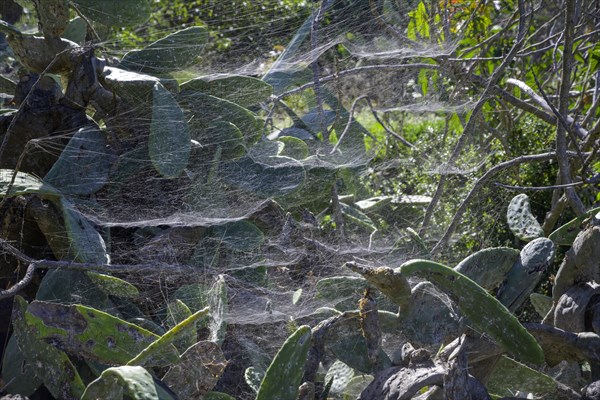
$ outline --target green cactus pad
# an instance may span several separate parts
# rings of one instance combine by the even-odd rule
[[[260,385],[264,378],[265,372],[258,369],[252,366],[250,366],[245,370],[244,374],[244,378],[246,383],[253,391],[257,393],[259,389]]]
[[[121,60],[120,67],[136,72],[149,73],[162,73],[180,70],[184,69],[196,63],[198,58],[207,42],[208,38],[208,32],[204,27],[194,26],[173,33],[159,40],[140,50],[133,50],[127,53]]]
[[[190,132],[182,110],[169,91],[160,83],[155,83],[153,90],[153,97],[152,120],[150,126],[149,145],[149,155],[157,171],[162,175],[169,178],[177,177],[183,170],[187,166],[191,149]]]
[[[128,361],[127,365],[138,365],[147,364],[158,356],[158,358],[163,358],[162,354],[171,355],[174,348],[172,344],[174,341],[184,336],[190,329],[195,330],[197,321],[202,318],[206,317],[209,311],[208,307],[205,308],[196,312],[180,322],[169,330],[145,348],[137,355],[135,357]]]
[[[76,17],[69,21],[66,30],[62,33],[61,37],[81,45],[85,42],[85,40],[87,33],[87,25],[84,19],[80,17]]]
[[[555,247],[553,242],[546,238],[537,238],[529,243],[521,250],[519,259],[515,263],[508,273],[504,282],[498,291],[497,298],[503,304],[510,310],[514,312],[526,301],[530,294],[538,284],[544,272],[551,264],[553,260],[555,252]]]
[[[464,315],[468,317],[476,328],[492,337],[510,353],[524,361],[539,364],[544,363],[544,355],[542,349],[533,337],[521,324],[513,314],[497,300],[469,278],[446,266],[435,262],[424,260],[411,260],[399,267],[396,271],[405,276],[417,275],[429,280],[449,295],[456,303]]]
[[[109,275],[92,272],[85,272],[88,277],[97,287],[108,295],[126,298],[131,298],[139,296],[139,292],[137,288],[128,282],[118,278]]]
[[[581,231],[583,222],[588,218],[596,213],[600,211],[600,207],[591,209],[582,215],[570,221],[558,228],[549,235],[548,238],[558,245],[571,246],[577,236]]]
[[[309,148],[307,144],[302,140],[295,137],[289,136],[282,136],[277,139],[277,141],[284,143],[284,147],[278,153],[279,156],[284,156],[292,158],[299,160],[303,159],[309,156]]]
[[[155,85],[161,82],[160,79],[152,76],[129,71],[120,68],[112,67],[104,67],[102,71],[102,78],[109,89],[113,91],[119,96],[131,104],[136,106],[143,103],[151,104],[152,95]]]
[[[115,399],[129,398],[135,400],[173,400],[176,398],[155,382],[151,374],[143,368],[139,366],[123,366],[109,368],[103,371],[99,378],[90,383],[80,400]]]
[[[130,359],[160,337],[140,327],[95,309],[80,305],[65,305],[54,303],[35,301],[30,304],[26,314],[27,323],[36,329],[36,339],[52,342],[56,347],[70,353],[110,365],[127,363]],[[163,366],[177,361],[177,352],[172,346],[147,364]]]
[[[373,232],[377,230],[376,226],[372,219],[358,209],[352,206],[342,203],[340,203],[342,213],[347,219],[349,221],[368,230],[368,231]]]
[[[186,115],[186,119],[189,121],[192,138],[199,141],[203,145],[207,144],[204,139],[204,130],[220,121],[230,122],[238,128],[244,137],[244,143],[247,148],[257,142],[261,135],[262,129],[262,124],[252,112],[232,102],[199,92],[182,91],[178,96],[178,100]]]
[[[284,196],[294,192],[302,187],[306,177],[304,169],[300,163],[293,159],[285,157],[272,157],[269,161],[277,165],[268,165],[261,162],[256,162],[250,157],[246,156],[239,159],[222,164],[222,177],[228,183],[256,194],[264,198]]]
[[[257,228],[254,224],[248,221],[242,220],[213,227],[214,238],[230,250],[244,252],[251,251],[260,247],[264,240],[264,235],[261,230]]]
[[[60,203],[64,220],[64,224],[70,243],[72,255],[75,261],[83,262],[105,264],[109,264],[109,256],[108,256],[105,243],[102,237],[85,217],[70,203],[65,198],[61,198]]]
[[[529,297],[531,302],[535,309],[538,314],[543,318],[546,316],[552,307],[552,297],[548,296],[537,293],[531,293]]]
[[[558,383],[551,377],[507,357],[503,356],[497,363],[492,373],[487,379],[486,386],[490,393],[501,396],[512,396],[517,391],[532,393],[537,397],[546,399],[551,398],[555,398]]]
[[[522,240],[527,241],[544,236],[543,229],[532,213],[530,205],[529,198],[526,194],[519,194],[513,198],[509,204],[507,211],[507,221],[510,229],[516,237]]]
[[[186,304],[179,299],[175,299],[167,304],[167,326],[171,328],[180,322],[188,318],[193,314]],[[195,326],[180,335],[178,339],[174,341],[174,346],[182,353],[196,342],[197,338],[197,331]]]
[[[66,354],[39,338],[40,333],[39,327],[32,323],[26,301],[21,296],[16,296],[14,300],[13,319],[13,326],[18,345],[36,376],[40,378],[54,397],[67,400],[79,399],[84,392],[85,387],[75,367]]]
[[[296,400],[296,398],[304,371],[304,366],[307,359],[308,351],[311,345],[311,328],[308,326],[301,326],[288,338],[275,356],[267,371],[257,394],[256,400]]]
[[[54,38],[60,36],[64,32],[68,25],[69,21],[69,2],[66,0],[34,0],[36,10],[40,29],[46,38]]]
[[[17,344],[16,335],[12,335],[9,340],[4,350],[2,364],[2,380],[5,384],[3,391],[10,394],[19,394],[23,396],[29,396],[34,393],[43,382],[42,379],[35,374],[34,367],[25,358],[23,352],[19,349]]]
[[[151,10],[150,0],[73,0],[73,2],[80,12],[90,19],[108,26],[134,26],[142,23],[150,18]]]
[[[459,263],[453,270],[459,272],[468,277],[487,290],[492,290],[499,286],[505,278],[505,276],[519,257],[520,251],[515,249],[504,247],[490,248],[479,251],[469,256]]]
[[[106,184],[114,156],[108,149],[105,136],[97,126],[89,126],[80,129],[71,139],[58,159],[44,178],[44,182],[48,183],[64,194],[75,195],[88,195],[97,191]]]
[[[268,100],[273,92],[272,86],[262,80],[252,77],[240,75],[214,75],[196,78],[183,83],[180,90],[198,91],[213,96],[228,100],[243,107],[249,107]]]
[[[351,367],[340,361],[336,360],[329,368],[325,376],[324,381],[327,382],[331,379],[333,379],[330,389],[330,393],[336,395],[342,394],[350,381],[355,375],[355,371]]]
[[[181,356],[181,361],[171,367],[162,379],[181,399],[201,399],[209,390],[213,389],[224,370],[227,362],[219,345],[211,341],[201,341],[188,348]]]
[[[54,243],[49,239],[49,243],[58,258],[69,258],[81,262],[108,263],[109,259],[103,239],[86,218],[69,202],[52,186],[29,174],[18,172],[9,194],[10,197],[21,195],[35,195],[40,198],[52,201],[54,208],[60,211],[61,215],[53,214],[50,220],[46,221],[48,230],[54,232],[60,230],[62,234],[54,235],[54,240],[59,239],[59,243]],[[13,171],[2,169],[0,173],[0,197],[5,196],[13,175]],[[63,235],[66,230],[67,236]]]
[[[218,145],[221,149],[221,160],[226,160],[238,158],[244,155],[246,151],[244,138],[239,128],[230,122],[226,121],[215,121],[202,132],[202,136],[200,137],[196,134],[196,138],[205,148],[215,150]]]

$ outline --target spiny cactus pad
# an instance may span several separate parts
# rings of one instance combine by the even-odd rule
[[[451,296],[465,316],[482,332],[491,336],[509,352],[524,361],[539,364],[544,363],[544,355],[542,350],[531,334],[525,329],[513,314],[497,300],[469,278],[446,266],[435,262],[424,260],[410,260],[396,270],[406,277],[413,275],[418,275],[430,281]]]
[[[527,241],[540,237],[544,235],[543,229],[531,211],[529,197],[525,194],[519,194],[512,199],[507,210],[507,221],[510,229],[516,237],[522,240]]]
[[[257,395],[256,400],[270,400],[274,399],[283,400],[296,400],[296,398],[304,371],[304,365],[307,359],[308,351],[311,344],[311,328],[308,326],[301,326],[287,339],[276,355],[268,369],[261,384]]]

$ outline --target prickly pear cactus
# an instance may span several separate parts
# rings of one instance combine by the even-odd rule
[[[499,286],[503,281],[508,272],[519,257],[520,252],[515,249],[503,247],[491,248],[481,250],[469,256],[459,263],[454,269],[468,277],[487,290],[492,290]]]
[[[507,214],[507,219],[509,227],[516,237],[524,241],[529,241],[544,235],[543,229],[531,211],[529,197],[525,194],[519,194],[512,199],[508,207]]]
[[[39,28],[46,38],[54,37],[59,37],[66,29],[69,22],[69,4],[67,0],[34,0],[34,1],[39,23]]]
[[[587,223],[584,229],[576,237],[571,248],[566,254],[556,276],[552,297],[555,304],[566,291],[574,285],[580,282],[590,282],[588,281],[600,282],[600,218],[592,217]]]
[[[268,369],[258,391],[256,400],[269,400],[273,399],[286,400],[296,400],[304,369],[304,365],[307,359],[308,351],[311,344],[311,328],[308,326],[300,326],[286,341],[276,355]]]
[[[522,306],[524,302],[539,282],[543,274],[553,261],[555,252],[555,247],[553,242],[546,238],[537,238],[529,243],[521,250],[519,258],[508,273],[504,282],[498,292],[497,299],[511,311],[515,311]]]
[[[543,351],[535,340],[521,324],[515,316],[495,298],[489,294],[481,287],[465,276],[441,264],[424,260],[411,260],[395,270],[406,277],[414,274],[422,277],[430,281],[452,297],[463,314],[468,317],[473,324],[493,338],[509,352],[522,360],[536,364],[541,364],[544,360]]]

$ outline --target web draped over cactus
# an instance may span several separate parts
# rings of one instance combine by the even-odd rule
[[[485,248],[451,267],[434,261],[431,240],[444,234],[437,225],[417,232],[432,198],[423,194],[370,195],[365,182],[374,169],[392,168],[377,159],[390,145],[388,135],[407,150],[415,146],[390,128],[371,110],[381,128],[376,132],[355,119],[356,103],[376,99],[380,110],[455,112],[445,121],[447,134],[474,105],[467,94],[448,97],[443,84],[434,92],[436,63],[394,64],[414,56],[435,59],[457,48],[452,39],[433,45],[426,37],[423,2],[408,14],[387,2],[322,1],[298,27],[285,49],[267,69],[248,66],[234,71],[202,73],[197,66],[211,42],[211,32],[205,26],[188,26],[115,58],[87,41],[108,26],[140,25],[150,17],[151,3],[145,0],[33,0],[40,33],[32,35],[5,23],[0,25],[16,58],[29,71],[11,86],[15,108],[0,115],[4,128],[0,153],[0,206],[5,214],[0,242],[9,266],[28,286],[12,299],[12,332],[3,353],[2,378],[6,392],[30,395],[43,385],[55,398],[256,399],[336,398],[393,399],[474,394],[504,396],[519,390],[548,398],[576,398],[573,390],[538,367],[566,362],[597,364],[598,332],[598,217],[596,209],[547,235],[533,214],[527,195],[495,194],[499,204],[482,204],[482,212],[505,213],[517,246]],[[406,158],[406,163],[461,182],[481,160],[479,154],[466,154],[463,170],[426,154]],[[533,292],[554,261],[558,246],[571,246],[556,277],[552,298]],[[356,59],[352,75],[319,65],[318,58],[338,47]],[[375,71],[384,85],[369,87],[350,105],[341,99],[355,91],[362,75]],[[524,325],[515,316],[530,298],[545,323]],[[410,39],[384,29],[407,18]],[[571,303],[581,304],[585,311],[571,312]],[[422,95],[414,94],[415,77]],[[562,339],[568,345],[552,349]]]

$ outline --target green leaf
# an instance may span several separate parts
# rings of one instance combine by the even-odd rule
[[[142,23],[149,19],[151,14],[151,6],[149,0],[72,0],[79,11],[87,17],[93,20],[109,26],[121,27],[126,26],[134,26]]]
[[[79,399],[84,392],[85,387],[75,367],[65,353],[39,339],[39,327],[31,321],[27,303],[22,297],[16,296],[14,300],[13,319],[14,334],[20,349],[37,377],[41,379],[46,387],[55,398],[70,400]]]
[[[105,136],[97,126],[92,125],[80,129],[70,140],[61,155],[44,178],[44,182],[48,183],[64,194],[77,195],[88,195],[97,191],[106,184],[109,174],[113,159],[113,155],[107,146]]]
[[[272,86],[261,80],[253,77],[238,75],[213,75],[196,78],[188,81],[181,84],[181,90],[197,91],[233,102],[243,107],[249,107],[268,100],[273,92]]]
[[[100,377],[90,383],[86,389],[81,399],[82,400],[113,399],[120,399],[127,398],[135,400],[174,400],[176,397],[172,395],[163,388],[158,385],[150,373],[142,367],[138,366],[121,366],[109,368],[103,371]]]
[[[311,343],[311,328],[308,326],[301,326],[287,339],[276,355],[269,367],[261,384],[257,395],[256,400],[296,400],[299,386],[304,372],[304,368]]]
[[[123,68],[138,72],[151,73],[164,73],[184,69],[196,63],[198,58],[207,42],[208,38],[208,32],[204,27],[194,26],[173,33],[151,44],[143,49],[130,51],[123,57],[119,66]]]
[[[430,38],[430,31],[429,20],[427,10],[425,5],[422,0],[418,5],[417,9],[415,13],[415,23],[417,31],[421,38]]]
[[[162,175],[169,178],[177,177],[183,170],[187,166],[191,149],[191,139],[189,129],[182,110],[169,91],[164,88],[161,83],[156,83],[153,90],[153,100],[152,119],[150,127],[149,144],[149,154],[153,164],[158,172]]]
[[[30,304],[26,315],[27,323],[34,327],[36,331],[35,335],[37,339],[51,342],[56,347],[68,353],[110,365],[127,363],[130,359],[160,337],[140,327],[93,308],[81,305],[69,305],[35,301]],[[147,364],[162,366],[178,360],[175,348],[170,347]]]
[[[464,275],[444,265],[435,262],[424,260],[412,260],[405,263],[396,271],[404,276],[417,275],[430,281],[450,296],[456,303],[462,312],[480,331],[489,335],[496,340],[499,344],[516,357],[535,364],[541,364],[545,361],[542,349],[533,337],[510,311],[480,286]]]
[[[187,305],[179,299],[175,299],[167,304],[167,326],[170,328],[189,317],[193,314]],[[174,341],[175,347],[181,352],[183,352],[194,344],[197,339],[197,332],[195,327],[182,334],[180,338]]]

